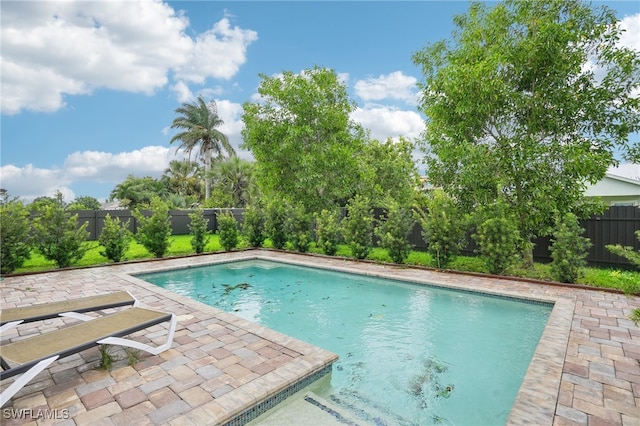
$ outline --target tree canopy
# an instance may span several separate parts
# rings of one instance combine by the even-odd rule
[[[224,161],[219,162],[212,168],[211,177],[214,184],[214,194],[218,193],[217,197],[211,197],[219,201],[228,201],[227,204],[220,204],[212,206],[214,207],[229,207],[244,208],[255,194],[253,178],[253,171],[256,163],[234,157]]]
[[[168,168],[166,168],[161,178],[161,180],[172,193],[187,196],[191,196],[197,199],[201,196],[202,182],[201,178],[203,173],[198,163],[186,159],[184,160],[171,160]]]
[[[133,210],[141,206],[149,206],[154,197],[165,197],[168,193],[166,187],[159,181],[148,176],[140,178],[130,174],[123,182],[115,186],[110,195],[110,200],[118,199],[121,206],[128,208]]]
[[[416,190],[419,186],[419,176],[413,155],[414,144],[401,136],[397,142],[390,138],[383,142],[373,140],[366,143],[359,158],[361,174],[357,188],[357,192],[367,197],[373,206],[380,207],[388,207],[396,203],[402,206],[411,206],[415,200]]]
[[[100,210],[102,206],[100,202],[94,197],[90,196],[79,196],[74,199],[72,203],[71,203],[65,207],[68,210]]]
[[[492,203],[502,196],[516,215],[520,234],[527,240],[550,231],[554,213],[580,210],[586,183],[594,183],[602,178],[609,166],[616,163],[615,152],[620,151],[631,158],[639,148],[628,141],[629,134],[639,130],[640,58],[638,52],[618,46],[620,30],[613,12],[605,7],[593,8],[579,0],[552,0],[524,1],[508,0],[493,7],[480,3],[472,3],[467,13],[453,18],[456,28],[450,39],[431,44],[414,54],[413,59],[423,72],[421,109],[427,117],[424,144],[428,176],[433,185],[442,187],[468,209]]]
[[[349,119],[349,115],[356,107],[349,99],[345,85],[340,81],[335,71],[325,68],[315,67],[297,74],[287,71],[278,76],[261,75],[261,81],[258,91],[261,97],[260,101],[243,104],[245,129],[243,130],[244,146],[252,151],[256,161],[256,182],[265,195],[287,200],[293,203],[301,202],[307,211],[315,212],[336,204],[343,204],[351,197],[358,176],[357,155],[361,152],[365,135],[361,127]]]

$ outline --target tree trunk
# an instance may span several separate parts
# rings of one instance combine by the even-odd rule
[[[211,179],[209,175],[211,168],[211,150],[212,149],[208,148],[205,153],[204,163],[205,167],[205,201],[210,198],[211,190]]]
[[[534,266],[534,261],[533,252],[534,244],[529,239],[523,243],[522,253],[523,261],[523,266],[528,269],[532,269]]]

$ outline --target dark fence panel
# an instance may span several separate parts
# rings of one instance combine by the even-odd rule
[[[590,265],[597,266],[623,267],[628,268],[634,266],[625,259],[610,253],[605,246],[611,244],[618,244],[640,250],[640,243],[634,233],[640,229],[640,208],[633,206],[612,206],[601,215],[596,215],[579,223],[585,230],[584,236],[590,239],[592,244],[587,257],[587,261]],[[540,262],[547,263],[552,260],[550,251],[551,237],[538,237],[534,242],[534,260]],[[416,224],[409,236],[409,240],[416,250],[426,250],[427,246],[421,236],[422,229],[420,225]],[[475,255],[477,247],[472,237],[467,234],[467,244],[461,252],[465,255]]]
[[[588,219],[580,221],[580,226],[585,229],[584,236],[590,239],[592,246],[588,251],[587,262],[592,266],[619,266],[627,268],[634,266],[625,259],[609,252],[605,246],[619,244],[627,247],[631,247],[636,251],[640,250],[640,243],[634,233],[640,229],[640,208],[633,206],[613,206],[600,215],[595,215]],[[552,260],[550,248],[551,244],[551,237],[540,237],[535,240],[534,257],[535,261],[546,263]]]
[[[79,227],[83,225],[81,224],[87,223],[87,227],[86,229],[89,233],[89,240],[96,240],[100,234],[101,230],[96,229],[97,221],[95,220],[97,211],[93,210],[87,211],[83,210],[81,211],[74,211],[70,213],[77,214]]]
[[[408,237],[408,241],[414,248],[414,249],[422,251],[426,251],[427,247],[423,239],[422,234],[422,227],[420,223],[416,222],[413,227]]]
[[[117,218],[124,222],[129,221],[129,230],[134,233],[138,230],[139,224],[130,210],[84,210],[70,212],[78,215],[78,222],[79,226],[87,222],[87,231],[90,233],[89,240],[97,240],[104,226],[104,221],[107,214],[112,218]],[[222,213],[231,213],[241,226],[244,219],[244,209],[230,208],[222,209],[203,209],[203,216],[208,222],[207,229],[212,232],[217,232],[217,216]],[[190,210],[170,210],[172,235],[186,235],[190,233],[189,226],[191,221],[189,215],[194,211]],[[148,218],[153,212],[149,210],[142,210],[141,213]]]
[[[631,247],[636,251],[640,251],[640,243],[634,233],[640,229],[640,208],[632,206],[613,206],[603,213],[581,221],[581,226],[586,230],[584,236],[588,237],[593,245],[589,251],[587,259],[588,263],[595,266],[628,267],[633,266],[625,259],[612,254],[606,249],[606,245],[615,244]],[[133,232],[137,232],[137,222],[129,210],[115,210],[109,211],[94,210],[90,211],[77,211],[79,224],[88,223],[87,229],[90,234],[90,240],[96,240],[102,231],[104,220],[107,214],[125,221],[129,220],[129,229]],[[223,209],[203,209],[203,216],[209,220],[208,231],[217,232],[217,215],[224,213],[231,213],[241,226],[244,219],[244,209],[232,208]],[[170,210],[172,231],[174,235],[188,235],[190,220],[188,216],[192,210]],[[541,262],[551,262],[550,248],[551,242],[549,237],[540,237],[534,241],[534,260]],[[409,240],[416,250],[426,250],[427,247],[422,238],[422,228],[417,222],[409,236]],[[468,245],[461,252],[466,255],[475,255],[476,245],[472,238],[467,236]],[[384,209],[374,209],[374,217],[379,218],[384,216]],[[146,215],[150,215],[151,211],[142,211]]]
[[[581,223],[582,227],[585,228],[585,236],[591,239],[593,245],[590,249],[588,259],[589,263],[596,265],[621,265],[630,266],[630,263],[625,259],[610,253],[606,248],[606,245],[613,244],[619,244],[623,246],[632,247],[636,251],[640,250],[640,243],[634,234],[640,229],[640,207],[628,206],[616,206],[610,208],[601,215],[597,215]]]
[[[194,211],[190,210],[170,210],[172,233],[174,235],[186,235],[190,233],[189,227],[191,220],[189,216]],[[207,230],[213,232],[217,231],[217,209],[203,209],[203,216],[207,221]]]

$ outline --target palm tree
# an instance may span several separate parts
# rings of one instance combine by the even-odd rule
[[[195,103],[184,103],[174,111],[179,115],[173,121],[171,127],[184,130],[171,137],[170,143],[181,141],[179,148],[183,148],[190,156],[192,151],[198,148],[198,154],[203,159],[205,171],[205,200],[210,197],[211,185],[208,174],[211,169],[211,161],[214,154],[219,159],[224,158],[224,151],[229,156],[235,156],[235,152],[227,137],[216,128],[224,123],[218,115],[215,101],[211,101],[208,105],[200,95]]]
[[[189,160],[172,160],[161,178],[166,184],[170,191],[176,194],[186,196],[193,196],[199,199],[202,194],[202,182],[200,178],[202,174],[201,166],[198,164]]]
[[[254,188],[253,174],[254,172],[254,163],[241,159],[237,157],[233,157],[226,161],[217,163],[212,170],[211,175],[216,185],[223,193],[231,195],[233,202],[233,207],[242,208],[246,206]]]

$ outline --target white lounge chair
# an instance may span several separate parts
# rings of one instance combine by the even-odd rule
[[[66,357],[83,351],[99,344],[110,344],[130,347],[148,352],[156,355],[170,348],[172,344],[177,321],[175,315],[141,308],[134,307],[116,313],[96,318],[84,316],[89,319],[84,322],[54,331],[4,345],[0,345],[0,364],[2,368],[0,372],[0,380],[22,374],[0,394],[0,407],[10,400],[14,395],[42,371],[58,359]],[[124,336],[169,320],[169,328],[166,342],[157,348],[138,342],[123,338]]]
[[[47,303],[38,304],[22,307],[3,309],[0,312],[0,334],[1,334],[20,324],[50,319],[60,316],[76,318],[85,321],[90,318],[82,313],[132,305],[136,307],[139,303],[128,291],[119,291],[117,292]]]

